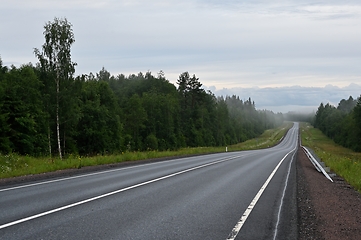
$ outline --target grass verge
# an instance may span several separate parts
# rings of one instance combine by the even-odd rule
[[[293,125],[293,123],[289,122],[285,122],[282,126],[276,129],[270,129],[265,131],[260,137],[252,139],[246,141],[229,147],[229,151],[253,150],[260,149],[271,147],[279,143],[280,141],[287,132]]]
[[[361,153],[357,153],[351,150],[336,144],[330,139],[323,134],[320,130],[313,128],[310,124],[306,123],[301,123],[300,126],[302,141],[302,145],[312,148],[320,159],[335,173],[343,178],[358,191],[361,192]]]
[[[67,169],[74,169],[89,166],[118,163],[123,162],[168,157],[214,153],[225,152],[226,147],[200,147],[198,148],[186,148],[175,151],[168,151],[128,152],[116,155],[101,155],[90,157],[83,157],[75,155],[71,155],[62,161],[62,160],[55,158],[50,158],[44,157],[40,158],[36,158],[28,156],[23,156],[13,153],[5,155],[0,155],[0,178],[6,178],[50,172]],[[260,137],[227,147],[228,151],[235,151],[261,149],[276,145],[282,138],[292,125],[292,123],[288,122],[276,129],[266,130]]]

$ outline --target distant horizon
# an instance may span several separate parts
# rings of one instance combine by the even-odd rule
[[[316,113],[318,108],[321,103],[326,104],[328,103],[336,107],[342,99],[348,99],[351,95],[354,99],[358,99],[361,95],[361,84],[351,83],[347,86],[341,87],[335,86],[331,84],[328,84],[323,87],[316,87],[312,86],[308,87],[298,85],[275,87],[244,87],[224,88],[218,89],[214,86],[205,86],[200,78],[200,80],[204,89],[210,91],[218,97],[223,97],[236,95],[238,97],[243,100],[250,98],[255,102],[256,109],[261,110],[268,110],[277,113],[281,113],[285,114],[291,112],[306,114]],[[176,81],[168,79],[166,75],[165,77],[168,81],[177,87]],[[2,58],[0,57],[3,62],[3,66],[11,67],[11,65],[6,65]],[[97,72],[90,72],[96,76]],[[157,76],[157,73],[152,73],[153,76]],[[25,63],[15,67],[18,67],[28,63]],[[109,73],[115,77],[117,76],[111,73]],[[83,74],[79,74],[75,76],[80,76]],[[138,72],[133,73],[134,74],[138,74]],[[84,74],[89,74],[90,73],[82,73]],[[36,63],[30,63],[34,65]]]
[[[341,88],[330,84],[323,87],[312,87],[288,86],[273,88],[229,88],[231,89],[224,88],[219,90],[215,88],[206,88],[212,91],[217,96],[230,96],[234,95],[238,96],[242,99],[247,99],[250,97],[255,103],[257,109],[261,110],[266,109],[277,113],[278,112],[285,113],[292,112],[309,113],[316,112],[321,103],[326,104],[328,103],[337,107],[338,103],[343,99],[348,99],[351,95],[354,99],[358,99],[361,95],[361,85],[352,82],[350,85]]]

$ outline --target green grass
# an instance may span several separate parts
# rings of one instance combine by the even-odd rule
[[[336,144],[330,139],[325,136],[320,130],[314,128],[309,124],[303,122],[300,126],[302,140],[302,144],[313,149],[319,158],[335,173],[343,178],[358,191],[361,192],[361,153],[357,153],[349,149],[343,147]]]
[[[175,151],[162,151],[134,152],[127,152],[116,155],[101,155],[90,157],[83,157],[74,155],[70,155],[65,159],[63,161],[57,158],[42,157],[37,158],[28,156],[22,156],[13,153],[6,155],[0,155],[0,178],[6,178],[50,172],[67,169],[74,169],[88,166],[92,166],[106,164],[111,164],[129,161],[134,161],[148,159],[203,154],[212,153],[225,152],[226,147],[201,147],[197,148],[186,148]],[[265,148],[273,146],[278,143],[292,125],[292,123],[287,122],[279,128],[275,129],[266,130],[260,137],[227,147],[228,151],[232,151],[251,150]]]
[[[289,122],[285,122],[280,128],[266,130],[260,137],[256,138],[234,145],[230,146],[229,149],[231,151],[250,150],[261,149],[271,147],[277,144],[281,140],[288,130],[292,127],[293,123]]]

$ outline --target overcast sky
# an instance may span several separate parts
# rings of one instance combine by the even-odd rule
[[[286,111],[316,108],[321,102],[337,104],[342,98],[348,98],[351,94],[355,99],[361,95],[361,0],[322,0],[318,1],[304,0],[275,1],[197,0],[64,0],[1,0],[0,9],[0,55],[4,66],[19,65],[30,62],[36,63],[32,48],[40,48],[44,42],[43,29],[46,22],[53,21],[54,17],[65,17],[72,23],[76,41],[72,48],[72,61],[77,62],[76,75],[98,72],[103,66],[113,75],[134,73],[151,71],[155,75],[162,69],[167,79],[174,83],[182,72],[187,71],[198,76],[203,85],[218,95],[235,94],[245,99],[252,98],[258,108],[265,108],[275,111]]]

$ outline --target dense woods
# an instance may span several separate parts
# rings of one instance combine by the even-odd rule
[[[217,98],[210,92],[203,89],[202,84],[195,74],[191,76],[188,72],[181,73],[177,81],[177,86],[170,83],[161,70],[155,77],[151,72],[134,74],[127,76],[121,75],[113,76],[103,67],[99,72],[74,76],[76,63],[72,62],[70,49],[75,40],[70,23],[65,19],[56,19],[52,22],[48,22],[44,27],[45,42],[40,50],[35,48],[34,54],[40,60],[35,66],[30,63],[19,67],[3,65],[0,58],[0,152],[5,153],[13,152],[38,156],[57,156],[61,158],[69,154],[89,155],[100,154],[113,154],[127,151],[162,150],[207,146],[222,146],[241,142],[259,135],[266,129],[279,126],[283,121],[283,116],[269,111],[257,111],[251,99],[242,100],[237,96],[232,96]]]
[[[337,107],[333,106],[328,103],[325,106],[322,102],[319,106],[314,119],[314,126],[318,128],[325,134],[332,139],[338,144],[356,151],[361,151],[361,96],[356,100],[350,96],[348,100],[342,99],[339,103]]]
[[[64,155],[71,154],[89,155],[115,153],[126,151],[160,150],[175,149],[186,147],[211,146],[219,146],[241,142],[259,135],[266,129],[278,126],[283,122],[283,116],[266,110],[257,111],[251,99],[243,100],[236,96],[216,98],[212,93],[204,90],[200,81],[194,74],[191,78],[188,72],[180,74],[177,87],[169,82],[161,72],[156,77],[150,73],[125,76],[121,74],[117,76],[113,76],[103,68],[99,73],[77,76],[64,83],[59,94],[59,123],[61,148]],[[56,117],[56,84],[40,66],[24,65],[18,68],[13,66],[9,68],[0,63],[1,68],[0,79],[0,102],[1,106],[0,119],[1,125],[0,148],[2,153],[13,152],[32,155],[58,155]]]

